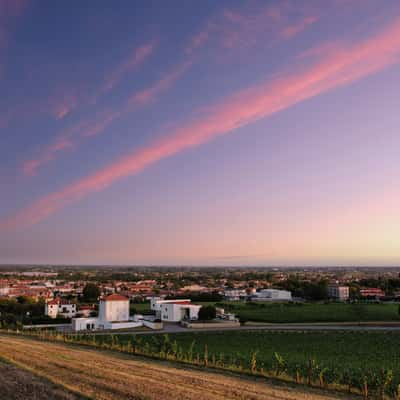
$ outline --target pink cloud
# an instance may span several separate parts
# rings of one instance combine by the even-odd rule
[[[318,20],[315,11],[313,13],[294,3],[283,2],[276,4],[257,6],[253,8],[242,10],[238,10],[226,9],[223,14],[223,18],[221,22],[214,25],[222,47],[229,48],[245,48],[254,46],[259,44],[272,43],[282,39],[287,40],[299,34],[312,24]]]
[[[136,93],[129,98],[128,103],[128,107],[134,105],[144,105],[149,103],[153,101],[163,92],[167,90],[178,80],[181,75],[185,73],[188,68],[192,65],[192,61],[189,59],[179,65],[159,80],[149,87]]]
[[[313,24],[318,21],[318,18],[313,16],[308,16],[310,17],[306,17],[300,21],[297,22],[292,25],[285,26],[280,33],[281,37],[286,38],[284,39],[289,39],[297,35],[303,31],[309,26]]]
[[[23,174],[27,176],[35,176],[39,168],[53,160],[62,152],[70,149],[78,145],[79,141],[83,138],[95,136],[102,133],[106,129],[115,121],[138,107],[145,106],[154,101],[164,92],[169,89],[190,66],[193,62],[188,58],[185,62],[179,65],[170,72],[148,87],[133,94],[126,100],[125,104],[116,109],[109,108],[97,113],[93,117],[84,120],[64,130],[54,143],[46,147],[39,155],[36,159],[29,160],[23,163],[22,168]]]
[[[54,159],[57,153],[73,147],[73,142],[66,137],[61,137],[52,144],[46,150],[41,156],[41,157],[37,159],[29,160],[23,163],[22,168],[24,175],[31,176],[35,175],[37,173],[37,169],[44,164]]]
[[[206,28],[202,31],[193,36],[190,41],[189,44],[185,50],[186,54],[190,55],[196,50],[204,46],[205,44],[209,38],[214,28],[212,24],[208,24]]]
[[[92,193],[106,189],[117,180],[140,173],[148,166],[184,150],[196,147],[217,137],[231,132],[240,127],[285,109],[295,104],[330,90],[366,77],[400,61],[400,17],[378,34],[362,42],[349,46],[343,45],[341,48],[312,61],[307,67],[298,67],[278,77],[242,91],[213,106],[202,117],[172,131],[167,136],[131,153],[91,175],[65,187],[61,190],[43,197],[12,217],[4,219],[0,224],[0,230],[12,229],[36,223],[49,216],[69,204],[78,201]]]
[[[149,57],[152,55],[157,46],[158,42],[157,40],[152,40],[135,49],[129,57],[125,60],[111,73],[109,77],[104,84],[101,91],[106,92],[114,88],[123,78],[126,74],[134,70],[140,65]]]

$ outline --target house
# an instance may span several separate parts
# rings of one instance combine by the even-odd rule
[[[91,305],[86,305],[84,306],[80,306],[78,310],[78,314],[83,317],[90,317],[91,314],[96,311],[96,310],[95,306]]]
[[[368,288],[366,289],[362,289],[360,290],[360,294],[362,297],[371,298],[376,298],[376,299],[380,298],[385,297],[385,293],[382,289],[378,288]]]
[[[224,292],[224,298],[229,301],[235,301],[243,299],[245,299],[249,296],[248,295],[245,289],[226,289]]]
[[[328,297],[334,299],[341,301],[345,301],[349,299],[349,288],[348,286],[344,286],[337,284],[330,284],[327,289],[328,291]]]
[[[111,294],[101,299],[99,303],[99,317],[79,318],[72,318],[72,329],[75,331],[89,330],[120,329],[136,328],[137,327],[146,326],[152,329],[161,329],[163,326],[154,321],[142,320],[135,319],[133,316],[131,319],[129,312],[129,298],[126,297],[119,294]]]
[[[192,304],[190,299],[186,299],[164,300],[157,297],[153,297],[150,302],[151,311],[152,310],[156,312],[156,317],[166,322],[179,322],[183,320],[197,320],[199,311],[201,307],[201,305]]]
[[[260,291],[255,293],[251,298],[252,301],[290,301],[292,300],[292,296],[290,291],[281,290],[273,289],[263,289]]]
[[[66,300],[57,298],[46,302],[45,305],[45,314],[51,318],[55,318],[59,316],[70,318],[74,317],[76,314],[76,304]]]

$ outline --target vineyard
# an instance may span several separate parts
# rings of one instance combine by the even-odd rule
[[[365,399],[400,399],[400,335],[394,333],[316,332],[311,333],[299,332],[244,332],[232,331],[220,333],[198,333],[167,335],[118,335],[100,336],[88,335],[64,336],[60,334],[41,332],[37,334],[40,339],[71,342],[115,351],[199,366],[209,369],[219,369],[243,374],[294,382],[301,385],[316,386],[326,389],[334,389],[363,395]]]
[[[66,396],[72,392],[87,399],[106,400],[269,400],[345,400],[354,399],[353,395],[335,393],[317,388],[303,387],[283,382],[273,382],[262,377],[228,374],[198,366],[191,366],[174,362],[164,362],[119,351],[104,351],[85,345],[73,345],[45,340],[35,340],[25,337],[0,334],[0,356],[7,360],[12,369],[6,376],[0,375],[0,398],[10,400],[42,399],[63,400],[73,400]],[[48,382],[39,392],[36,384],[40,376],[40,382]],[[55,390],[59,393],[65,394],[64,398],[57,397]]]

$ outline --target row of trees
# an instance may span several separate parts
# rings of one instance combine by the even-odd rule
[[[44,312],[45,304],[43,299],[35,300],[29,297],[23,296],[19,296],[19,297],[11,299],[6,298],[0,299],[0,327],[5,328],[11,328],[20,327],[24,324],[45,323],[54,322],[51,318],[44,316]]]

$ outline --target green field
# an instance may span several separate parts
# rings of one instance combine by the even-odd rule
[[[378,371],[383,367],[400,373],[400,333],[392,332],[352,332],[348,331],[334,332],[277,332],[255,331],[226,331],[222,332],[198,332],[170,334],[169,339],[176,342],[186,352],[194,340],[194,353],[203,353],[206,344],[210,355],[214,354],[217,358],[221,357],[226,360],[240,360],[248,362],[252,353],[256,350],[258,362],[268,368],[274,361],[274,353],[276,352],[283,356],[290,364],[305,363],[311,358],[327,367],[335,367],[348,368],[353,370],[358,368]],[[141,344],[147,343],[151,347],[156,347],[163,335],[140,335]],[[125,343],[133,338],[129,335],[120,335],[118,338],[121,343]],[[105,339],[99,336],[100,341]]]
[[[375,321],[400,321],[400,317],[398,311],[400,307],[396,304],[371,304],[313,303],[279,303],[252,303],[228,302],[222,304],[226,311],[230,311],[240,317],[250,321],[278,323],[324,322],[342,322]]]
[[[276,303],[224,302],[215,304],[224,308],[226,312],[231,312],[248,321],[278,323],[327,322],[351,322],[374,321],[400,321],[399,308],[399,304],[387,304],[365,303],[356,304],[336,303]],[[146,313],[150,312],[149,302],[148,303],[134,304],[130,306],[140,313]],[[205,305],[214,304],[216,303],[195,303]]]
[[[217,303],[216,305],[224,308],[226,312],[231,312],[244,319],[250,321],[261,322],[284,323],[319,322],[350,322],[373,321],[400,321],[399,308],[399,304],[386,304],[364,303],[357,304],[335,303],[248,303],[236,301],[237,302],[229,302]],[[131,304],[131,307],[140,313],[150,313],[150,303]],[[207,305],[216,303],[195,303]]]

